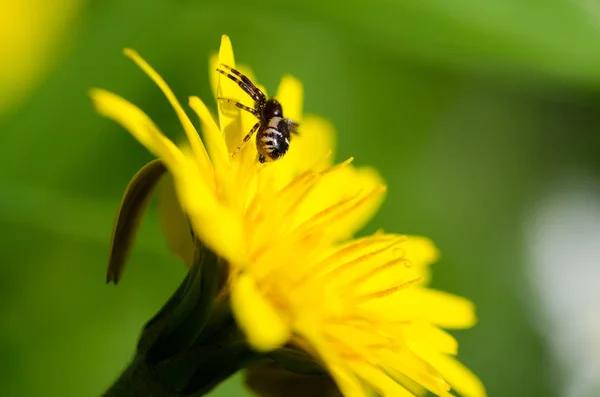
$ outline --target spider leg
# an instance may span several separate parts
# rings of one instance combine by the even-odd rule
[[[244,76],[249,83],[249,84],[243,81],[239,78],[221,69],[216,69],[216,71],[238,84],[239,87],[251,97],[254,101],[259,102],[266,100],[266,97],[262,91],[252,84],[251,81]]]
[[[299,134],[298,130],[296,129],[300,126],[299,125],[298,123],[294,121],[289,119],[285,119],[286,123],[288,124],[289,130],[291,133],[295,134]]]
[[[219,97],[216,99],[227,103],[232,103],[237,107],[250,113],[257,117],[259,117],[257,111],[254,109],[240,103],[232,99],[231,99]]]
[[[260,126],[260,122],[257,122],[252,128],[248,134],[243,138],[243,141],[241,145],[236,148],[236,149],[231,155],[232,158],[239,153],[239,152],[243,147],[251,138],[252,136],[257,130]]]
[[[267,98],[265,94],[246,76],[239,71],[226,64],[221,64],[221,66],[228,70],[236,76],[244,83],[251,88],[254,92],[260,96],[261,101],[263,101],[267,100]]]

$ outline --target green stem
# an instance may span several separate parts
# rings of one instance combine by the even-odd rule
[[[255,352],[245,343],[236,343],[223,348],[219,347],[210,351],[203,351],[200,355],[194,354],[196,360],[200,360],[200,364],[191,378],[189,383],[183,391],[185,396],[191,396],[196,397],[203,396],[223,381],[230,377],[238,371],[252,364],[266,359],[264,354]]]
[[[123,372],[119,378],[114,383],[101,397],[176,397],[177,394],[170,392],[159,382],[152,376],[152,372],[141,359],[136,358]]]
[[[250,348],[232,318],[229,303],[226,299],[215,300],[218,293],[220,279],[219,272],[220,259],[196,239],[196,253],[194,263],[184,281],[162,309],[143,329],[139,342],[135,358],[103,396],[109,397],[195,397],[202,396],[239,370],[256,361],[266,357]]]
[[[207,345],[156,365],[148,366],[143,357],[136,357],[115,382],[102,397],[197,397],[202,396],[209,392],[216,386],[237,372],[250,364],[264,359],[264,355],[255,352],[245,343],[236,343],[227,346]]]

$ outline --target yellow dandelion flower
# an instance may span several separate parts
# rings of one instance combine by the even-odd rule
[[[375,392],[383,396],[419,395],[428,390],[439,396],[449,396],[451,387],[464,396],[486,396],[480,381],[456,360],[457,341],[440,328],[463,328],[472,326],[476,321],[472,304],[464,299],[425,287],[427,266],[438,258],[438,251],[428,239],[380,232],[357,240],[351,237],[373,216],[386,190],[379,175],[374,169],[353,167],[350,159],[334,166],[331,162],[334,140],[332,127],[319,117],[302,115],[302,85],[292,76],[284,76],[276,96],[283,107],[285,116],[300,123],[300,134],[293,137],[288,154],[276,162],[259,164],[255,145],[251,141],[235,156],[230,156],[256,121],[253,115],[221,102],[218,108],[218,124],[200,98],[191,97],[189,103],[202,124],[203,140],[171,90],[159,75],[134,51],[126,49],[125,54],[136,62],[162,90],[173,107],[186,133],[188,145],[179,147],[165,137],[147,115],[134,105],[114,94],[101,90],[93,90],[92,97],[98,111],[121,124],[141,143],[162,161],[173,178],[176,194],[194,232],[205,245],[228,262],[230,270],[228,284],[233,315],[254,350],[269,352],[286,345],[307,352],[329,373],[345,397],[369,396]],[[236,67],[229,37],[223,36],[219,55],[211,60],[211,76],[215,95],[251,105],[247,96],[235,82],[215,72],[220,64]]]

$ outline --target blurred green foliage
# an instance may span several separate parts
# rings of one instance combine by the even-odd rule
[[[291,72],[305,83],[305,110],[332,119],[339,132],[338,159],[355,156],[356,163],[376,166],[390,184],[387,202],[368,228],[431,236],[442,250],[442,260],[434,266],[434,286],[472,299],[478,307],[480,325],[457,334],[461,344],[460,358],[482,378],[491,396],[553,396],[560,379],[551,376],[547,342],[534,330],[530,294],[525,276],[521,228],[524,212],[541,185],[570,167],[581,166],[597,172],[599,159],[600,5],[582,0],[406,0],[277,2],[272,0],[213,2],[190,0],[109,0],[98,2],[83,1],[60,57],[25,103],[0,118],[0,253],[0,290],[3,324],[0,330],[0,394],[8,396],[71,396],[100,395],[129,360],[140,328],[177,286],[186,270],[168,253],[152,208],[143,226],[128,270],[117,288],[103,284],[109,237],[120,197],[129,179],[151,156],[121,128],[93,113],[87,94],[91,86],[109,89],[140,105],[173,139],[181,136],[181,126],[157,87],[120,52],[125,47],[133,47],[157,69],[184,103],[191,94],[209,100],[208,55],[217,49],[223,32],[231,36],[238,62],[251,65],[261,83],[274,93],[280,75]],[[215,392],[217,396],[246,395],[237,377]]]

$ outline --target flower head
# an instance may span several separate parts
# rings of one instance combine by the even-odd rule
[[[201,241],[229,264],[229,295],[234,316],[254,350],[269,352],[286,345],[307,352],[330,373],[344,396],[368,396],[374,391],[384,396],[420,394],[426,389],[440,396],[448,396],[451,385],[464,396],[484,396],[485,392],[479,380],[456,360],[457,341],[440,328],[462,328],[472,326],[475,320],[472,304],[467,300],[424,287],[429,265],[437,259],[439,253],[428,239],[379,232],[367,237],[353,239],[354,235],[371,217],[380,204],[386,189],[379,175],[374,169],[353,167],[351,158],[334,166],[331,159],[334,143],[333,128],[321,118],[302,115],[302,85],[290,75],[283,78],[276,96],[282,105],[285,117],[300,122],[299,135],[292,138],[289,151],[283,159],[267,164],[258,163],[256,147],[250,142],[235,156],[230,156],[256,121],[253,115],[223,103],[218,106],[218,125],[204,103],[197,97],[190,98],[189,104],[199,117],[204,139],[200,138],[193,124],[163,79],[135,51],[126,52],[160,87],[174,108],[186,132],[188,143],[180,148],[168,140],[139,108],[114,94],[94,89],[92,96],[99,113],[117,121],[164,163],[173,178],[177,198],[195,233]],[[223,36],[219,56],[211,59],[211,76],[215,95],[251,105],[245,93],[233,82],[215,72],[220,64],[236,67],[229,37]]]

